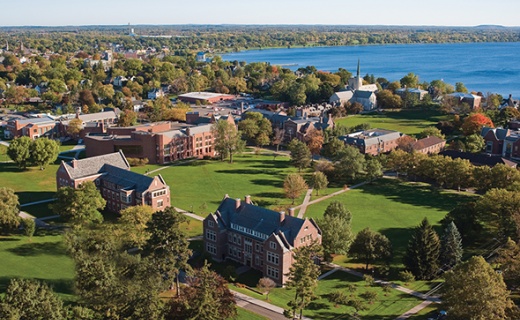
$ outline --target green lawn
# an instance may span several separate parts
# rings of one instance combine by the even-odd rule
[[[14,163],[0,163],[0,179],[2,187],[8,187],[14,189],[18,196],[21,204],[41,200],[52,198],[56,191],[56,172],[59,166],[60,165],[54,164],[48,165],[45,170],[41,170],[37,167],[30,167],[24,170],[19,169]]]
[[[0,237],[0,292],[5,292],[6,287],[10,279],[17,277],[42,280],[50,284],[57,293],[67,300],[73,300],[73,286],[74,268],[73,261],[68,256],[61,235],[48,235],[44,236],[34,236],[31,241],[25,237],[14,236],[6,237]]]
[[[368,184],[356,189],[351,190],[334,197],[307,207],[306,217],[321,218],[327,206],[333,201],[340,201],[352,214],[352,231],[356,233],[367,227],[380,232],[387,236],[392,243],[394,250],[394,262],[398,267],[401,263],[402,257],[413,228],[419,224],[423,218],[427,217],[432,224],[437,225],[444,216],[460,202],[472,200],[475,196],[451,191],[438,190],[427,184],[421,183],[404,182],[394,179],[380,179],[372,184]],[[343,258],[335,261],[341,264],[345,262]]]
[[[234,164],[215,160],[204,160],[182,164],[177,166],[169,166],[159,172],[171,188],[171,201],[172,205],[204,216],[216,209],[226,193],[233,198],[239,198],[243,199],[245,195],[250,195],[254,203],[260,206],[275,209],[282,207],[287,207],[291,206],[291,201],[284,196],[282,187],[285,176],[289,173],[298,171],[290,163],[288,157],[278,157],[274,160],[272,156],[248,154],[234,157]],[[157,166],[134,167],[135,172],[146,172],[146,170],[153,170]],[[304,194],[295,201],[296,206],[302,202]]]
[[[341,290],[348,296],[353,299],[364,300],[359,295],[366,291],[373,291],[377,293],[377,298],[374,304],[365,303],[369,310],[360,312],[363,319],[394,319],[421,302],[420,300],[409,295],[400,292],[396,290],[391,290],[386,296],[381,287],[377,286],[373,287],[367,287],[365,282],[361,279],[341,271],[337,271],[326,278],[319,281],[319,285],[315,292],[318,299],[314,300],[304,311],[304,315],[316,319],[351,319],[347,316],[354,313],[354,309],[346,306],[335,306],[326,299],[330,293],[335,290]],[[276,288],[269,294],[269,302],[283,308],[287,308],[287,302],[293,299],[294,291],[283,288]],[[265,299],[265,296],[260,295],[246,289],[242,289],[232,286],[233,289],[249,295],[258,299]],[[352,284],[356,286],[356,290],[352,293],[346,290],[346,284]]]
[[[60,145],[59,152],[70,151],[73,147],[77,145],[77,141],[73,140],[69,140],[64,142]]]
[[[369,123],[372,128],[377,128],[398,131],[410,135],[414,135],[419,133],[428,127],[433,126],[439,121],[449,119],[450,116],[442,114],[436,111],[408,110],[403,110],[401,111],[385,112],[381,114],[377,114],[355,115],[335,120],[335,123],[351,127],[364,123]]]
[[[252,312],[240,307],[237,307],[237,317],[234,319],[239,320],[268,320],[268,318],[262,316]]]

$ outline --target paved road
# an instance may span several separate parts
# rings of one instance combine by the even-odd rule
[[[433,301],[426,300],[421,303],[413,308],[409,310],[397,318],[395,319],[398,320],[402,320],[407,319],[412,316],[414,315],[423,309],[429,306],[432,302]]]
[[[39,204],[52,202],[56,200],[57,199],[53,198],[51,199],[47,199],[33,202],[22,204],[21,203],[20,207],[24,207],[28,206],[35,205]]]
[[[298,214],[298,218],[303,218],[305,214],[306,210],[307,207],[311,197],[313,189],[311,188],[308,189],[303,202],[301,206],[300,204],[300,209]]]
[[[283,316],[283,308],[273,305],[265,301],[253,298],[241,293],[231,290],[231,291],[235,296],[237,303],[237,305],[251,311],[266,317],[269,319],[280,320],[284,320],[288,319]],[[306,320],[312,320],[307,317],[302,318]]]

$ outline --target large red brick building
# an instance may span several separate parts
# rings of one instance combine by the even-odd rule
[[[300,247],[308,245],[315,241],[321,244],[321,231],[313,219],[300,219],[294,215],[294,209],[290,209],[288,213],[274,211],[259,207],[253,204],[250,197],[246,195],[245,200],[228,198],[227,194],[214,214],[209,214],[203,222],[204,236],[204,249],[215,261],[232,260],[262,272],[264,276],[271,278],[278,284],[282,285],[288,280],[289,270],[293,263],[293,251]]]
[[[105,134],[90,134],[85,136],[84,140],[86,151],[88,157],[112,153],[122,150],[126,156],[133,158],[147,158],[150,163],[165,164],[179,159],[192,158],[202,158],[206,156],[213,157],[215,154],[214,145],[214,139],[211,132],[211,124],[195,126],[171,122],[159,122],[139,125],[131,127],[115,127],[107,128]]]
[[[84,182],[89,181],[93,181],[99,190],[102,196],[107,202],[106,209],[113,212],[117,212],[130,206],[141,205],[146,205],[150,206],[155,210],[162,210],[170,206],[170,191],[169,187],[164,180],[161,175],[151,177],[130,171],[130,167],[122,151],[114,153],[80,160],[74,160],[67,162],[62,161],[56,175],[57,188],[68,187],[77,188]]]
[[[339,137],[345,144],[354,146],[358,148],[362,154],[378,155],[380,154],[389,152],[397,148],[398,139],[401,137],[401,133],[395,131],[379,129],[371,129],[369,130],[361,131]]]
[[[49,117],[45,116],[45,117],[25,119],[22,120],[18,119],[9,120],[6,125],[6,128],[4,134],[5,138],[15,138],[23,136],[26,136],[32,139],[35,139],[41,137],[54,137],[58,134],[56,126],[56,121]]]

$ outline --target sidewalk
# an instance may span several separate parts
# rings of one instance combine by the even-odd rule
[[[307,206],[310,200],[313,190],[313,188],[309,188],[307,192],[303,202],[300,206],[300,209],[298,214],[298,218],[303,218],[305,214]]]
[[[259,314],[273,320],[288,320],[283,314],[284,309],[261,300],[253,298],[241,293],[231,290],[231,292],[235,295],[236,301],[238,306]],[[304,317],[303,319],[310,320],[312,318]]]
[[[196,220],[203,221],[204,219],[204,218],[197,215],[193,213],[191,213],[182,209],[174,207],[175,208],[173,209],[179,213],[181,213]]]

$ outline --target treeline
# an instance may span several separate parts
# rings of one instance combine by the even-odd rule
[[[480,28],[462,27],[412,27],[366,26],[255,26],[240,25],[232,26],[140,26],[134,26],[135,37],[129,37],[130,27],[126,26],[55,27],[12,27],[0,29],[0,44],[8,40],[13,44],[22,41],[28,47],[41,50],[50,50],[54,52],[69,52],[79,49],[94,53],[109,43],[122,44],[125,48],[134,50],[148,47],[165,48],[182,52],[193,50],[208,50],[218,52],[225,52],[256,48],[305,46],[373,45],[378,44],[446,43],[461,42],[514,42],[520,40],[520,31],[516,28],[484,27]],[[154,38],[149,36],[172,36]]]

